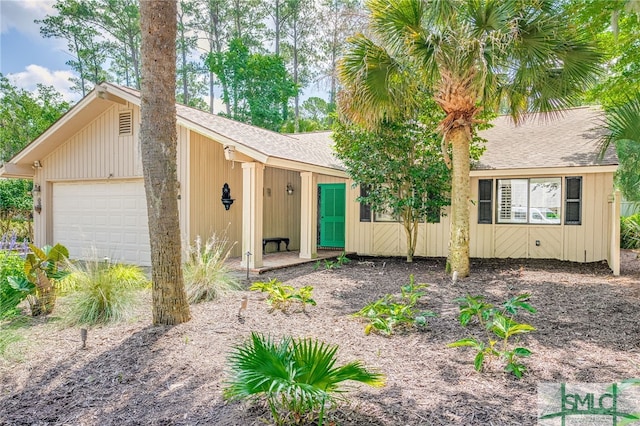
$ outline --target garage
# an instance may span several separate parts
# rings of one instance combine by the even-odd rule
[[[131,263],[146,266],[150,265],[150,254],[146,203],[143,179],[122,181],[58,182],[53,184],[53,242],[65,245],[69,250],[72,259],[89,259],[95,256],[99,258],[107,257],[113,261]]]

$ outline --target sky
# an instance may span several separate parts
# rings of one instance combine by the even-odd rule
[[[10,80],[13,85],[34,92],[38,83],[53,86],[66,100],[73,101],[79,100],[79,95],[70,91],[71,84],[68,80],[73,74],[69,66],[64,63],[71,58],[66,48],[66,41],[57,39],[48,39],[41,36],[38,25],[33,21],[37,19],[43,19],[46,15],[56,13],[52,6],[55,0],[0,0],[0,72]]]

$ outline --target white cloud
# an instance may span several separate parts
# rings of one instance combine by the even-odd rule
[[[31,64],[26,67],[25,71],[9,74],[6,76],[12,84],[19,88],[33,92],[37,90],[37,84],[41,84],[54,87],[59,92],[60,92],[65,100],[74,102],[80,99],[80,95],[70,90],[71,84],[69,78],[75,75],[70,71],[52,71],[39,65]]]
[[[55,0],[0,0],[0,32],[4,33],[14,28],[19,32],[26,34],[35,38],[40,38],[39,25],[35,24],[34,20],[41,20],[47,15],[57,14],[53,6]]]

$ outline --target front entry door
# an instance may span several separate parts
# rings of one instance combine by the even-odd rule
[[[319,241],[321,247],[333,247],[344,248],[345,244],[345,221],[346,193],[345,184],[318,184],[318,188],[320,196],[320,201],[319,205],[320,209],[319,215],[320,227],[320,236]]]

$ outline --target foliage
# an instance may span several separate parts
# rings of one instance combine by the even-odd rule
[[[64,280],[64,284],[72,290],[69,296],[70,309],[65,314],[65,321],[72,325],[94,325],[100,323],[118,322],[126,318],[137,301],[137,290],[147,286],[149,282],[142,270],[137,266],[120,264],[113,264],[95,258],[88,261],[74,264],[69,263],[69,274]]]
[[[509,340],[515,336],[536,330],[529,324],[515,322],[515,318],[519,310],[525,310],[532,313],[537,312],[528,302],[530,294],[523,294],[505,301],[499,308],[486,302],[483,296],[468,296],[456,299],[460,307],[459,322],[465,328],[474,320],[484,332],[484,338],[473,336],[461,339],[448,345],[450,347],[470,346],[477,352],[474,361],[474,366],[477,371],[482,371],[484,362],[487,358],[492,357],[502,360],[505,364],[505,371],[513,374],[520,379],[526,370],[526,366],[520,362],[520,358],[529,357],[532,352],[527,348],[515,345]]]
[[[517,122],[528,112],[547,112],[572,106],[580,101],[580,93],[596,80],[601,56],[595,44],[587,40],[566,21],[558,2],[509,0],[499,1],[482,0],[474,1],[368,0],[370,38],[362,34],[353,37],[340,65],[339,74],[344,87],[339,110],[351,120],[371,128],[385,122],[401,122],[415,117],[416,110],[420,111],[424,94],[428,92],[445,114],[437,127],[443,138],[444,159],[452,146],[452,189],[451,226],[448,265],[462,277],[469,275],[469,253],[470,145],[482,111],[495,112],[504,106]]]
[[[323,425],[325,404],[334,402],[336,393],[344,392],[339,386],[347,380],[356,381],[373,386],[384,386],[384,378],[382,374],[369,372],[358,360],[339,367],[335,367],[337,347],[310,339],[293,339],[285,336],[280,342],[253,332],[249,341],[236,347],[229,358],[231,377],[224,390],[224,397],[232,400],[266,398],[276,424],[283,424],[288,420],[293,420],[297,423],[311,422],[317,417],[317,425]]]
[[[0,320],[17,315],[18,313],[17,305],[26,297],[26,294],[12,287],[8,281],[8,277],[19,277],[24,276],[24,260],[22,256],[17,253],[1,249],[0,254]]]
[[[362,203],[369,204],[374,211],[387,211],[400,218],[406,232],[407,244],[407,261],[411,263],[416,248],[419,222],[426,221],[439,221],[441,207],[449,204],[450,174],[442,158],[440,147],[440,141],[435,132],[435,114],[430,126],[415,122],[397,123],[383,123],[377,131],[368,131],[356,125],[344,123],[339,120],[335,123],[333,136],[337,155],[342,161],[354,182],[366,188],[366,194],[358,199]]]
[[[46,246],[39,248],[33,244],[29,244],[30,252],[26,257],[24,261],[24,275],[19,275],[8,277],[10,285],[16,290],[21,292],[25,295],[30,306],[32,316],[36,316],[50,314],[53,310],[55,306],[56,296],[56,283],[68,275],[68,273],[65,269],[66,262],[69,257],[68,249],[59,243],[54,246]]]
[[[194,244],[187,249],[186,260],[183,266],[183,271],[188,302],[194,303],[213,300],[231,290],[240,289],[239,281],[229,270],[225,263],[233,247],[226,238],[221,238],[213,234],[204,245],[198,235]]]
[[[415,308],[420,298],[426,294],[424,291],[428,286],[427,284],[416,284],[413,273],[409,277],[409,284],[401,287],[401,295],[399,298],[393,295],[389,294],[367,305],[352,316],[365,318],[368,322],[364,330],[367,336],[373,331],[381,333],[388,336],[394,333],[398,329],[406,329],[415,327],[419,329],[425,328],[427,324],[427,318],[437,315],[430,311],[419,311]]]
[[[29,252],[29,245],[28,240],[19,241],[18,233],[15,231],[11,231],[13,232],[3,234],[0,238],[0,250],[12,251],[24,256]]]
[[[15,221],[19,220],[21,221],[30,220],[31,213],[33,206],[33,200],[31,196],[31,192],[33,185],[32,181],[21,179],[2,179],[0,182],[0,234],[7,234],[11,229]]]
[[[230,42],[228,51],[221,53],[209,55],[206,62],[210,69],[228,88],[228,93],[224,94],[223,101],[230,106],[230,118],[275,131],[279,130],[287,118],[287,101],[297,93],[297,89],[288,74],[281,57],[256,53],[252,54],[240,39],[235,39]]]
[[[33,94],[26,90],[14,87],[4,75],[0,74],[0,116],[0,162],[5,162],[11,158],[43,132],[71,107],[52,86],[37,85],[37,94]],[[30,185],[23,182],[18,184],[2,184],[6,186],[24,187]]]
[[[606,119],[603,125],[605,132],[601,140],[602,144],[600,156],[604,157],[608,149],[612,145],[616,147],[619,158],[620,164],[616,174],[616,183],[626,198],[631,201],[640,201],[640,164],[640,93],[631,98],[627,98],[626,102],[609,108],[606,112]]]
[[[280,281],[274,278],[267,282],[256,282],[251,285],[250,290],[265,292],[268,294],[267,303],[271,306],[271,310],[279,309],[285,312],[290,308],[293,303],[300,304],[304,313],[307,304],[315,306],[316,302],[312,297],[313,286],[306,286],[296,289],[292,286],[285,285]]]
[[[326,270],[331,270],[338,269],[350,262],[350,260],[344,251],[336,258],[335,262],[329,259],[324,259],[323,264],[319,259],[314,266],[314,270],[318,270],[323,265]]]
[[[640,249],[640,213],[637,213],[631,216],[621,218],[620,235],[621,244],[621,248],[626,249]]]

